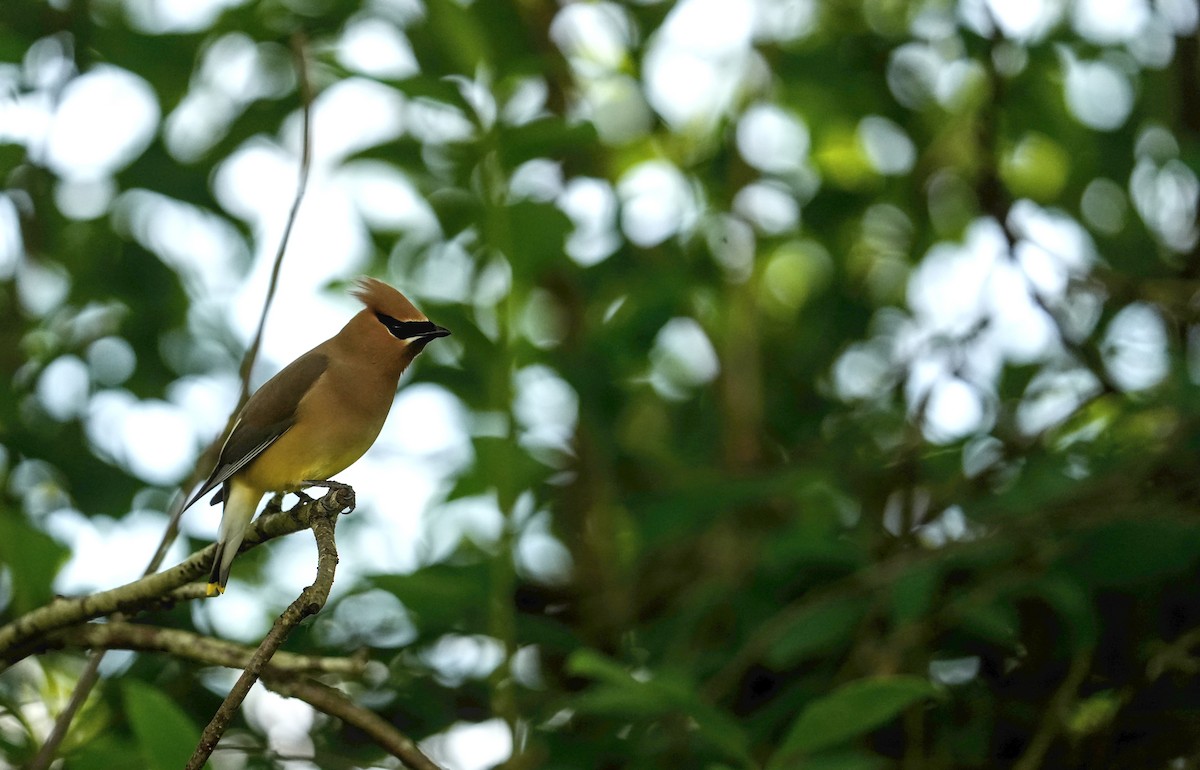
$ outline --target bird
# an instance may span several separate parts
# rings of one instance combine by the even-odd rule
[[[337,334],[308,351],[264,383],[242,406],[211,474],[184,506],[184,511],[209,492],[219,488],[209,504],[225,503],[206,594],[210,597],[225,593],[233,561],[249,525],[264,494],[294,492],[327,480],[359,459],[374,443],[391,408],[400,375],[431,340],[450,335],[450,331],[429,321],[401,292],[379,280],[363,276],[351,293],[365,305]]]

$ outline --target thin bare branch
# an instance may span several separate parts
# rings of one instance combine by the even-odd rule
[[[1035,770],[1041,766],[1047,752],[1063,728],[1069,712],[1078,697],[1078,691],[1091,668],[1092,654],[1088,652],[1076,655],[1065,678],[1053,695],[1042,716],[1041,723],[1025,751],[1013,766],[1014,770]]]
[[[259,678],[264,668],[294,628],[305,618],[316,614],[323,608],[331,589],[338,559],[334,534],[336,514],[323,516],[313,515],[311,525],[318,549],[317,575],[313,584],[302,591],[300,595],[279,617],[270,631],[254,653],[238,680],[205,729],[193,754],[186,766],[187,770],[200,770],[205,764],[253,685]]]
[[[275,257],[266,297],[255,335],[243,361],[241,372],[242,384],[240,403],[244,403],[249,395],[251,371],[262,341],[267,315],[276,291],[282,263],[306,189],[311,165],[311,107],[313,94],[308,74],[306,43],[303,33],[295,32],[292,38],[292,47],[294,66],[298,79],[302,108],[301,112],[302,122],[301,155],[297,187]]]
[[[213,546],[208,546],[174,567],[114,589],[79,598],[59,598],[0,627],[0,660],[9,665],[29,654],[41,638],[51,632],[89,620],[118,613],[132,613],[204,596],[204,587],[198,583],[187,585],[206,575],[211,565]],[[334,488],[316,501],[305,501],[287,511],[260,516],[250,527],[239,551],[243,552],[272,539],[310,527],[312,522],[353,508],[353,495],[349,488]]]
[[[270,677],[264,676],[263,682],[266,687],[281,695],[300,699],[322,712],[339,719],[365,732],[377,745],[415,770],[443,770],[423,753],[414,742],[377,714],[354,703],[340,691],[314,680]]]
[[[87,623],[50,634],[46,642],[46,649],[68,648],[119,649],[146,652],[162,652],[204,665],[214,665],[232,668],[246,668],[256,648],[221,640],[184,630],[121,622],[111,622],[102,624]],[[368,662],[365,654],[346,657],[330,657],[277,652],[263,669],[264,675],[282,676],[290,674],[332,674],[349,677],[362,676]]]

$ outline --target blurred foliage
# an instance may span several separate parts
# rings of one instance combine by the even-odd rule
[[[248,2],[170,28],[156,2],[6,0],[0,13],[0,287],[0,598],[4,622],[48,599],[66,553],[45,522],[56,509],[114,516],[166,500],[129,463],[96,445],[86,406],[64,415],[47,407],[37,383],[57,361],[87,362],[89,398],[120,388],[136,399],[158,399],[185,375],[233,370],[240,352],[168,242],[138,234],[136,190],[188,205],[233,235],[231,269],[244,270],[264,233],[222,206],[214,171],[248,141],[281,143],[300,103],[286,48],[303,32],[318,93],[353,78],[370,78],[406,105],[402,135],[354,150],[342,163],[382,163],[411,183],[436,225],[416,232],[376,224],[370,232],[371,270],[405,288],[431,317],[454,330],[452,353],[426,353],[418,377],[452,392],[471,416],[473,462],[447,486],[446,499],[494,500],[505,520],[496,543],[463,542],[446,560],[349,586],[323,617],[351,619],[381,591],[399,599],[416,629],[412,642],[372,643],[370,617],[343,634],[299,633],[288,649],[339,655],[366,644],[385,672],[347,691],[419,741],[459,723],[501,718],[515,736],[510,768],[1200,768],[1200,530],[1196,168],[1200,153],[1200,47],[1190,3],[1126,2],[1127,30],[1087,24],[1098,3],[1028,3],[1043,19],[1020,28],[997,12],[1006,3],[758,0],[757,22],[740,47],[679,37],[687,14],[709,9],[720,28],[739,24],[735,2],[560,3],[551,0]],[[74,78],[110,65],[145,81],[170,123],[199,87],[201,67],[222,43],[252,51],[257,82],[181,146],[160,126],[143,150],[113,170],[109,202],[90,215],[70,214],[68,184],[5,108],[30,97],[55,101]],[[103,683],[66,743],[67,768],[172,767],[219,702],[204,670],[163,656],[139,655]],[[81,659],[58,653],[0,676],[0,751],[11,766],[30,758]],[[364,21],[385,25],[413,55],[409,74],[363,73],[337,42]],[[382,754],[352,729],[318,718],[311,739],[319,767],[378,766]],[[523,376],[564,384],[578,405],[560,442],[527,427],[549,404],[521,404]],[[669,86],[710,100],[689,113],[650,82],[669,46],[695,48]],[[517,552],[549,512],[549,534],[571,555],[566,577]],[[280,763],[260,725],[240,724],[231,736],[254,769]],[[136,354],[136,367],[122,382],[106,382],[97,343],[117,338]],[[446,671],[447,644],[499,662]],[[463,296],[436,290],[464,263],[469,277]],[[181,609],[152,620],[187,628]]]

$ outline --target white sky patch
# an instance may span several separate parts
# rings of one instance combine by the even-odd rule
[[[470,679],[484,679],[502,663],[504,658],[504,646],[497,640],[488,636],[476,635],[445,634],[434,645],[421,653],[422,660],[437,671],[439,681],[450,686],[457,686]]]
[[[1103,60],[1083,61],[1076,59],[1066,48],[1062,48],[1064,64],[1066,69],[1065,96],[1067,104],[1072,114],[1087,127],[1103,131],[1115,130],[1124,124],[1131,112],[1134,104],[1134,91],[1127,75],[1111,63]]]
[[[664,160],[651,160],[636,165],[623,175],[617,186],[617,192],[623,203],[621,210],[621,226],[627,237],[636,244],[643,247],[654,246],[676,234],[694,219],[696,207],[686,178],[677,167]]]
[[[1134,303],[1122,309],[1113,319],[1108,328],[1100,349],[1105,352],[1104,359],[1110,374],[1120,387],[1129,390],[1142,390],[1158,384],[1167,375],[1169,364],[1167,354],[1167,334],[1161,317],[1156,309],[1149,305],[1141,303]]]
[[[157,98],[148,84],[137,75],[110,65],[99,65],[87,73],[69,81],[63,91],[58,108],[49,127],[45,158],[51,169],[62,178],[106,176],[123,168],[142,153],[155,134],[159,118]]]
[[[709,122],[726,107],[734,94],[748,64],[754,24],[754,9],[750,0],[681,0],[672,9],[650,43],[644,60],[644,78],[647,98],[656,111],[678,129],[694,121]]]
[[[156,548],[166,525],[166,515],[159,512],[136,510],[115,519],[108,516],[85,516],[76,510],[62,509],[51,513],[44,520],[45,530],[70,549],[71,558],[56,576],[53,585],[55,592],[67,595],[80,595],[116,587],[140,578]],[[177,541],[168,552],[166,563],[173,564],[187,556],[182,541]]]
[[[131,472],[150,483],[165,486],[178,483],[190,470],[194,461],[193,454],[194,440],[190,422],[183,411],[164,401],[146,400],[130,405],[122,417],[123,424],[121,429],[126,447],[138,446],[138,451],[128,451],[125,459]]]
[[[1025,434],[1034,434],[1045,430],[1065,420],[1078,406],[1085,399],[1098,391],[1099,385],[1094,376],[1085,370],[1075,369],[1068,371],[1044,371],[1035,376],[1028,386],[1017,409],[1017,425]]]
[[[343,165],[337,172],[337,181],[343,188],[364,221],[371,229],[401,232],[408,238],[432,238],[440,233],[440,225],[431,208],[407,177],[395,167],[382,161],[358,160]]]
[[[564,192],[562,163],[548,158],[535,158],[522,164],[514,170],[509,180],[509,195],[514,199],[525,199],[541,202],[549,202],[554,200]]]
[[[942,243],[934,245],[913,272],[908,289],[908,303],[920,322],[947,333],[962,334],[978,321],[983,307],[985,283],[1000,256],[1000,250],[1003,245],[1001,236],[976,224],[969,228],[965,245]]]
[[[1043,358],[1056,342],[1056,332],[1051,319],[1036,304],[1030,293],[1029,278],[1011,262],[1006,261],[997,265],[987,285],[988,307],[991,325],[984,339],[1002,353],[1006,359],[1015,363],[1030,363]]]
[[[783,184],[772,179],[750,183],[738,191],[734,198],[732,207],[734,212],[755,225],[758,230],[767,235],[778,235],[793,231],[800,225],[800,207],[793,192]]]
[[[933,388],[930,394],[926,414],[932,440],[941,443],[951,442],[980,429],[984,414],[984,408],[977,390],[960,379],[950,377],[940,380]]]
[[[754,0],[754,23],[755,39],[760,40],[789,41],[806,35],[814,28],[818,10],[816,0]]]
[[[314,709],[302,700],[283,697],[266,689],[260,683],[256,683],[247,695],[243,708],[248,724],[266,735],[270,749],[284,756],[313,756],[314,747],[310,733],[314,723]]]
[[[1081,35],[1098,44],[1107,45],[1119,43],[1130,39],[1138,34],[1151,17],[1150,11],[1146,0],[1075,0],[1070,8],[1074,28]]]
[[[211,212],[158,193],[136,188],[120,194],[114,209],[115,226],[157,256],[163,263],[181,275],[185,285],[200,295],[217,293],[227,288],[230,275],[236,272],[237,264],[244,259],[245,246],[241,236],[227,220]]]
[[[106,212],[117,191],[116,185],[111,177],[98,177],[89,179],[81,178],[67,178],[58,180],[54,190],[55,204],[66,217],[79,220],[88,220],[97,218]]]
[[[420,70],[408,39],[394,25],[377,18],[361,18],[352,21],[347,25],[337,44],[337,56],[340,62],[348,68],[372,77],[395,79],[403,79],[414,75]]]
[[[650,383],[664,397],[676,400],[686,397],[690,389],[712,381],[719,372],[719,361],[712,345],[702,328],[693,318],[678,317],[670,320],[660,329],[649,355],[651,364]]]
[[[759,104],[752,106],[744,112],[737,124],[736,140],[739,151],[749,164],[767,173],[788,173],[799,169],[807,157],[810,145],[810,136],[806,125],[802,119],[773,104]]]
[[[61,422],[74,418],[86,409],[89,393],[89,371],[87,365],[76,356],[66,355],[55,359],[41,372],[35,389],[40,403],[53,418]]]
[[[85,422],[86,433],[93,446],[105,455],[148,483],[169,486],[179,482],[190,470],[195,458],[195,433],[191,422],[183,410],[165,401],[155,400],[140,401],[127,391],[112,389],[98,392],[89,402]]]
[[[23,252],[23,245],[21,241],[18,212],[12,200],[6,195],[0,194],[0,279],[7,279],[11,278],[16,268],[18,260]]]
[[[336,164],[355,152],[398,138],[402,134],[405,99],[399,91],[376,81],[356,77],[339,81],[319,94],[312,105],[313,160],[315,164]],[[290,146],[299,147],[302,124],[300,113],[294,113],[285,124],[283,132]]]
[[[868,159],[879,173],[887,175],[907,174],[912,168],[916,159],[916,148],[901,126],[886,118],[874,114],[861,119],[858,128],[858,138]]]
[[[1051,29],[1061,16],[1062,0],[985,0],[987,6],[992,18],[1006,37],[1012,38],[1023,42],[1034,42],[1041,39]]]
[[[1135,209],[1147,225],[1170,247],[1178,251],[1185,251],[1193,247],[1197,240],[1196,203],[1200,196],[1200,182],[1190,167],[1177,158],[1172,158],[1160,166],[1143,156],[1138,161],[1130,178],[1129,186]]]
[[[0,137],[9,142],[26,146],[34,154],[42,153],[52,121],[52,100],[46,91],[35,91],[21,94],[7,93],[0,102]],[[13,84],[4,84],[15,91],[16,86],[15,79]]]
[[[880,376],[886,385],[887,360],[913,361],[905,386],[910,409],[927,400],[927,436],[934,441],[950,441],[988,427],[990,391],[980,390],[974,383],[992,383],[1005,362],[1026,363],[1042,361],[1059,350],[1058,332],[1051,318],[1038,306],[1035,293],[1049,305],[1082,312],[1067,292],[1069,277],[1083,273],[1095,258],[1091,241],[1075,222],[1062,215],[1023,202],[1014,207],[1012,224],[1020,239],[1013,259],[999,227],[991,220],[980,220],[969,227],[964,244],[935,244],[910,277],[908,299],[915,318],[896,338],[896,349],[889,355],[881,353],[874,358],[845,358],[841,375],[847,393],[864,395],[873,392]],[[1025,418],[1028,424],[1044,424],[1047,417]]]
[[[594,77],[618,70],[626,60],[633,35],[632,26],[625,10],[613,3],[605,2],[567,4],[561,9],[551,24],[550,33],[551,38],[578,72],[585,77]]]
[[[477,723],[457,722],[444,732],[421,741],[420,748],[439,764],[455,770],[485,770],[502,762],[512,754],[511,734],[505,722],[499,718]]]
[[[418,547],[418,554],[422,564],[435,563],[446,559],[464,538],[483,548],[492,548],[502,535],[505,520],[494,493],[458,498],[439,506],[436,520],[430,520],[424,528]]]
[[[884,344],[858,343],[850,347],[836,362],[833,373],[836,390],[841,397],[852,400],[865,399],[881,396],[894,381],[894,367]]]
[[[123,5],[133,26],[141,31],[151,34],[186,33],[208,29],[220,14],[227,8],[244,4],[245,0],[124,0]]]
[[[542,582],[553,584],[564,584],[570,579],[573,567],[573,561],[569,550],[551,533],[551,518],[549,512],[541,512],[533,515],[523,527],[515,548],[515,557],[517,566],[520,573]]]
[[[584,177],[577,177],[568,182],[557,204],[573,222],[575,229],[568,237],[566,248],[567,255],[579,264],[586,266],[597,264],[612,254],[621,245],[615,226],[618,208],[617,197],[613,188],[606,180]]]
[[[513,411],[522,428],[521,442],[523,446],[538,448],[550,448],[566,451],[574,434],[578,415],[578,396],[568,383],[549,367],[534,364],[519,370],[515,377],[515,395]]]
[[[220,163],[215,172],[213,183],[214,192],[220,205],[234,216],[245,221],[256,221],[264,219],[282,219],[294,195],[298,177],[299,155],[284,150],[276,143],[265,137],[256,137],[246,142]]]

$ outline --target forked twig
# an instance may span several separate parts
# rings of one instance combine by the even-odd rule
[[[318,563],[316,579],[312,585],[305,588],[297,599],[282,613],[255,652],[232,689],[207,725],[195,750],[186,766],[187,770],[201,770],[240,707],[253,684],[258,681],[264,667],[294,629],[302,620],[319,612],[327,601],[333,582],[338,558],[334,533],[337,512],[329,513],[313,509],[310,523],[318,548]],[[335,498],[341,494],[340,489],[328,493]]]

